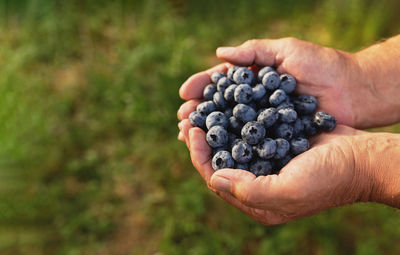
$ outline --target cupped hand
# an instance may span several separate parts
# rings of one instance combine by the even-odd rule
[[[290,73],[296,78],[298,85],[295,91],[300,94],[309,94],[317,97],[320,109],[328,112],[336,117],[339,124],[360,128],[372,127],[374,123],[363,121],[363,112],[372,94],[364,82],[365,76],[362,72],[355,54],[324,47],[308,42],[292,38],[285,38],[274,40],[250,40],[237,47],[222,47],[217,50],[217,57],[232,64],[246,66],[256,65],[261,66],[274,66],[279,73]],[[180,90],[180,96],[187,101],[178,112],[178,116],[181,120],[185,119],[202,97],[202,92],[205,86],[210,83],[210,75],[215,71],[225,72],[229,65],[225,63],[190,77],[182,86]]]
[[[190,144],[190,153],[193,164],[205,180],[210,189],[216,193],[226,201],[256,220],[266,225],[280,224],[311,215],[335,206],[343,205],[359,201],[369,201],[371,194],[371,184],[370,175],[366,170],[356,163],[357,159],[354,152],[353,147],[358,145],[356,137],[366,132],[339,125],[333,132],[321,134],[311,140],[311,149],[296,157],[276,175],[261,176],[257,177],[250,172],[236,169],[224,169],[216,171],[212,170],[210,154],[211,150],[205,140],[205,132],[198,128],[189,129],[188,139]]]

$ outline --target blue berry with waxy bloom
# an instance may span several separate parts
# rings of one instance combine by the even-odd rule
[[[237,86],[234,92],[234,98],[237,103],[242,104],[246,104],[251,102],[253,92],[251,86],[247,84],[239,84],[241,85]]]
[[[234,95],[235,91],[238,86],[239,85],[233,84],[231,85],[225,89],[224,93],[224,97],[227,102],[234,102]]]
[[[213,97],[213,100],[217,108],[217,109],[222,110],[224,110],[227,106],[228,103],[227,102],[224,98],[223,92],[216,92]]]
[[[207,115],[215,111],[216,110],[216,106],[214,102],[212,101],[206,101],[199,104],[198,104],[196,108],[197,112],[201,113],[205,115]]]
[[[203,91],[203,98],[206,100],[213,100],[214,93],[217,91],[217,86],[214,84],[210,84],[206,86]]]
[[[285,108],[289,108],[294,110],[295,109],[294,104],[293,104],[289,102],[284,102],[280,104],[275,108],[278,110],[284,109]]]
[[[263,67],[263,68],[259,70],[257,77],[259,82],[262,82],[262,80],[265,74],[269,72],[276,72],[274,68],[269,66],[267,66]]]
[[[227,128],[229,123],[228,120],[228,119],[224,113],[218,111],[214,111],[207,116],[206,121],[206,125],[207,129],[211,129],[209,128],[216,126],[221,126],[225,128]]]
[[[286,140],[291,140],[293,136],[293,126],[290,126],[292,125],[286,123],[282,123],[277,126],[275,130],[275,134],[277,138],[282,138]]]
[[[241,163],[246,163],[250,162],[253,157],[253,150],[251,146],[247,143],[243,141],[238,141],[232,148],[232,156],[236,162]]]
[[[259,84],[255,85],[252,89],[252,99],[255,100],[259,100],[265,96],[266,95],[266,91],[265,87],[262,84]]]
[[[217,90],[221,92],[224,92],[226,88],[232,84],[232,82],[229,78],[225,77],[221,77],[223,78],[220,78],[217,84]]]
[[[235,165],[235,169],[246,170],[244,171],[249,171],[249,164],[245,163],[236,163]]]
[[[309,149],[309,143],[307,139],[303,138],[296,138],[292,140],[291,140],[290,144],[291,150],[291,152],[295,155],[301,154]]]
[[[233,109],[233,116],[240,121],[247,123],[247,122],[255,120],[256,116],[256,114],[255,110],[251,107],[247,105],[243,104],[237,104]]]
[[[333,130],[336,126],[337,122],[335,118],[331,115],[325,112],[318,112],[315,114],[314,121],[315,124],[320,130],[329,131]]]
[[[253,145],[260,143],[264,138],[266,133],[266,131],[264,127],[261,123],[254,121],[250,121],[252,122],[247,122],[243,127],[241,131],[241,135],[243,140],[248,143],[248,144]]]
[[[306,116],[302,116],[301,119],[304,129],[304,131],[303,132],[309,137],[316,135],[318,132],[317,127],[316,129],[316,125],[314,122],[313,117],[309,115],[304,115]]]
[[[270,138],[265,138],[263,141],[256,146],[256,151],[259,157],[263,159],[269,159],[274,157],[276,153],[277,147],[276,141]]]
[[[282,74],[280,77],[280,83],[279,88],[283,90],[287,94],[288,94],[292,93],[295,89],[296,85],[296,81],[292,75],[288,74]]]
[[[297,117],[297,113],[294,109],[288,108],[285,108],[278,110],[279,118],[281,122],[287,123],[291,123],[295,121],[296,121]]]
[[[233,81],[237,84],[252,84],[254,80],[254,75],[252,71],[246,67],[240,67],[234,72],[233,77]]]
[[[241,131],[244,125],[244,123],[236,118],[236,117],[233,116],[228,119],[229,124],[227,129],[235,134],[240,135],[241,133]]]
[[[282,159],[289,153],[290,149],[290,143],[286,140],[282,138],[279,138],[275,139],[275,141],[277,146],[276,149],[276,153],[274,156],[275,159]]]
[[[277,121],[279,117],[278,110],[277,112],[276,108],[271,107],[264,110],[258,115],[257,120],[259,122],[263,124],[265,128],[268,128],[274,125]]]
[[[314,96],[308,95],[301,95],[294,99],[294,103],[296,111],[300,114],[305,115],[312,114],[316,109],[318,105],[317,100]]]
[[[213,74],[212,72],[211,78],[210,76],[212,82],[216,84],[219,80],[220,78],[225,77],[226,77],[225,74],[224,74],[220,72],[214,72]]]
[[[273,169],[273,165],[271,161],[259,159],[250,164],[250,171],[255,175],[258,177],[259,176],[265,176],[271,174]]]
[[[294,137],[297,137],[301,135],[304,129],[304,125],[301,119],[298,118],[293,124],[293,133]]]
[[[235,74],[236,70],[240,68],[239,66],[232,66],[228,69],[227,73],[227,77],[232,80],[233,80],[234,72]]]
[[[199,127],[203,129],[206,127],[205,123],[206,119],[206,115],[203,114],[196,111],[193,111],[189,116],[189,120],[192,125],[196,127]]]
[[[278,74],[276,72],[272,71],[267,73],[263,76],[262,83],[268,90],[273,90],[277,89],[280,85],[280,78]]]
[[[219,151],[213,156],[212,161],[212,166],[214,170],[217,170],[225,168],[230,168],[234,167],[235,164],[230,152],[226,151]]]
[[[212,148],[212,158],[217,152],[222,151],[230,151],[231,149],[228,144],[224,145],[222,147]]]
[[[228,141],[228,133],[225,128],[224,128],[221,126],[212,126],[208,131],[206,135],[206,139],[208,143],[212,148],[216,148],[221,147],[227,145]]]
[[[287,96],[285,92],[283,90],[279,89],[278,89],[274,91],[269,98],[269,103],[272,104],[270,105],[275,107],[277,106],[286,100],[287,100]]]

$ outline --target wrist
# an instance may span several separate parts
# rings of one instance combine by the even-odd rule
[[[363,202],[374,202],[386,204],[395,207],[400,208],[400,139],[400,135],[385,133],[368,133],[356,137],[357,141],[354,150],[356,170],[363,183],[358,201]]]

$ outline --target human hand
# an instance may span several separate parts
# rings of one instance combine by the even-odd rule
[[[339,124],[360,128],[367,128],[381,125],[386,122],[384,117],[377,118],[370,112],[382,105],[382,102],[376,99],[376,94],[368,85],[368,76],[359,65],[358,55],[320,46],[312,43],[292,38],[285,38],[274,40],[250,40],[237,47],[225,47],[217,49],[217,56],[221,59],[233,64],[245,66],[253,65],[264,66],[274,66],[279,73],[288,73],[294,76],[297,81],[296,93],[314,95],[318,100],[320,109],[328,112],[337,118]],[[193,75],[183,84],[180,90],[180,96],[187,101],[177,114],[181,119],[185,119],[202,97],[203,88],[210,83],[209,77],[213,71],[226,71],[228,64],[222,64],[203,72]]]
[[[239,209],[252,218],[266,225],[280,224],[318,213],[332,207],[358,202],[373,201],[399,207],[400,203],[400,189],[398,173],[400,162],[398,155],[400,152],[397,148],[400,143],[400,138],[392,134],[378,133],[369,133],[338,125],[334,131],[321,134],[311,139],[311,149],[297,156],[276,175],[272,175],[255,177],[251,172],[234,169],[224,169],[216,171],[212,170],[210,154],[211,150],[205,140],[205,132],[199,128],[190,128],[187,134],[191,157],[193,164],[205,180],[209,188],[227,202]]]

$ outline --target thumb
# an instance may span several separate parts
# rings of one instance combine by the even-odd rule
[[[261,40],[251,40],[247,41],[241,45],[236,47],[219,47],[216,51],[217,57],[225,61],[236,65],[245,66],[249,66],[255,64],[262,66],[268,66],[279,65],[277,58],[278,53],[282,47],[280,40],[273,40],[263,39]]]
[[[210,186],[215,189],[222,192],[226,192],[231,194],[244,204],[250,207],[264,209],[271,209],[275,207],[276,203],[282,193],[281,187],[285,185],[281,185],[282,179],[279,175],[260,176],[256,178],[256,176],[250,172],[242,170],[228,169],[223,169],[215,172],[212,176],[210,182]]]

